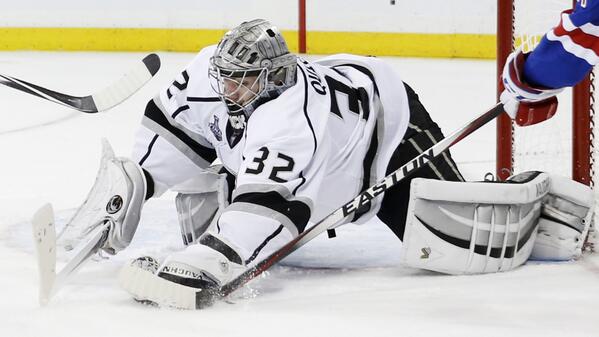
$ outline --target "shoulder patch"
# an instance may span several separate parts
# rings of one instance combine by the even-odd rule
[[[219,118],[215,115],[213,115],[214,119],[214,121],[208,124],[211,131],[214,135],[215,137],[218,141],[222,141],[222,132],[219,126]]]

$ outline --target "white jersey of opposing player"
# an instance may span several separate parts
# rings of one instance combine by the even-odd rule
[[[153,177],[157,194],[194,176],[218,157],[229,172],[236,176],[236,184],[230,204],[218,220],[218,235],[237,247],[247,263],[260,259],[286,243],[305,228],[308,223],[318,221],[384,176],[391,155],[402,139],[409,123],[409,109],[403,81],[390,66],[375,58],[346,55],[336,55],[314,62],[298,59],[297,83],[278,97],[258,107],[250,117],[243,134],[236,135],[229,123],[225,106],[211,89],[207,73],[214,46],[202,50],[179,77],[148,104],[133,155]],[[362,222],[372,217],[380,207],[380,195],[367,210],[361,210],[352,218],[345,220]]]

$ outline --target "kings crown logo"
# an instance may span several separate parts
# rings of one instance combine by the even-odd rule
[[[215,136],[218,141],[222,141],[222,133],[219,127],[219,118],[215,115],[213,115],[214,119],[214,122],[210,123],[209,122],[209,127],[212,132]]]

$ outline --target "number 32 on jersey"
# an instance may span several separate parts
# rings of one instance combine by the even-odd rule
[[[269,173],[268,179],[278,183],[283,183],[288,181],[278,176],[282,172],[289,172],[293,170],[295,163],[292,157],[286,155],[282,153],[273,153],[273,157],[276,154],[276,165],[272,167]],[[264,171],[265,167],[265,161],[270,157],[271,153],[267,147],[263,147],[258,150],[262,153],[259,156],[254,158],[253,161],[257,165],[253,168],[247,166],[245,173],[259,175]]]

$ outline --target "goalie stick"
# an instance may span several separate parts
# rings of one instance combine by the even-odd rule
[[[86,262],[92,255],[96,253],[103,244],[106,239],[109,228],[109,223],[105,223],[97,227],[89,234],[87,242],[81,246],[70,261],[56,274],[56,231],[54,223],[54,216],[51,204],[46,204],[36,212],[32,220],[34,241],[38,263],[39,279],[39,301],[41,305],[46,305],[50,299],[65,283],[69,276]]]
[[[41,98],[70,108],[75,110],[87,113],[95,113],[107,110],[121,103],[136,92],[157,73],[161,65],[159,57],[155,54],[149,54],[139,63],[118,80],[107,87],[97,92],[90,95],[81,97],[73,96],[51,90],[43,87],[11,76],[0,74],[0,84],[13,88],[18,90]]]

